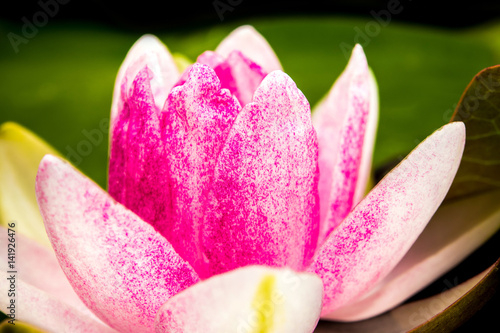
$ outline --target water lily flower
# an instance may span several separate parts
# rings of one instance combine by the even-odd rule
[[[311,116],[310,104],[291,78],[282,71],[280,63],[267,42],[252,27],[241,27],[229,35],[214,52],[207,51],[181,75],[168,49],[153,36],[144,36],[131,48],[117,76],[111,113],[108,193],[62,159],[48,154],[41,160],[36,181],[36,197],[54,253],[21,237],[20,272],[29,272],[18,283],[18,292],[24,296],[18,318],[46,330],[106,332],[295,332],[312,332],[319,319],[356,320],[386,311],[410,296],[379,293],[373,306],[362,305],[355,316],[351,309],[384,287],[385,280],[411,248],[444,199],[459,166],[465,142],[465,127],[460,121],[446,125],[428,137],[366,195],[378,113],[377,89],[361,46],[356,46],[346,69]],[[426,278],[415,277],[404,283],[418,291],[432,273],[426,273]],[[2,311],[9,305],[1,301]]]

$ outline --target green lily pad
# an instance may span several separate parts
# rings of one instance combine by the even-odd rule
[[[462,96],[451,121],[463,121],[466,126],[466,144],[463,157],[457,174],[446,199],[452,199],[485,191],[500,188],[500,65],[484,69],[474,77]]]

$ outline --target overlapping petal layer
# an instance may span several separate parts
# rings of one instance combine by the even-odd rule
[[[232,330],[292,332],[312,332],[320,312],[326,318],[353,320],[375,315],[396,304],[430,280],[429,265],[441,264],[448,247],[436,258],[421,257],[428,248],[420,241],[402,259],[439,205],[454,177],[463,149],[464,125],[451,123],[424,141],[358,205],[364,194],[370,170],[378,108],[376,85],[360,46],[355,47],[349,65],[313,115],[318,137],[312,127],[308,102],[290,78],[280,71],[271,72],[282,67],[266,41],[250,27],[237,28],[214,52],[204,52],[181,78],[167,49],[153,36],[145,36],[133,46],[120,70],[114,95],[111,124],[109,192],[120,204],[64,162],[50,156],[41,162],[37,185],[38,200],[57,258],[77,294],[98,317],[119,331],[216,332]],[[54,316],[66,316],[58,328],[80,331],[87,315],[45,294],[42,290],[66,298],[67,289],[58,290],[44,275],[41,280],[21,277],[21,287],[43,311],[50,303],[55,305],[40,322],[46,323]],[[465,238],[450,232],[442,241],[447,244],[466,244],[450,262],[440,266],[443,271],[466,254],[496,228],[496,211],[485,217],[485,226],[474,228],[464,222]],[[55,259],[34,247],[27,248],[28,274],[46,264],[55,268]],[[285,266],[318,274],[324,285],[311,274],[248,265]],[[104,325],[90,315],[90,331]],[[272,300],[273,291],[283,296],[280,305]],[[411,287],[399,294],[393,290],[407,285]],[[69,298],[72,305],[81,306],[78,300]],[[321,290],[326,294],[321,306]],[[72,329],[67,319],[76,321]]]
[[[258,266],[250,266],[212,277],[174,296],[161,307],[156,317],[156,332],[188,333],[252,332],[299,333],[312,332],[318,320],[321,309],[322,293],[322,287],[321,280],[313,274],[295,273],[288,269],[274,269]]]
[[[145,66],[137,75],[131,85],[124,105],[117,118],[111,143],[111,149],[109,171],[109,193],[118,201],[137,214],[146,221],[154,225],[155,221],[162,219],[164,215],[164,204],[166,200],[159,185],[163,184],[158,176],[163,167],[162,152],[163,148],[160,140],[158,110],[155,104],[150,84],[154,73]]]
[[[125,60],[117,80],[121,88],[120,93],[116,92],[112,115],[112,131],[109,176],[109,190],[111,195],[161,232],[172,244],[181,257],[187,260],[204,277],[212,275],[206,248],[212,247],[203,245],[213,242],[203,240],[214,236],[206,234],[201,223],[207,209],[212,209],[213,202],[208,202],[206,197],[211,189],[214,166],[228,133],[240,109],[239,103],[231,96],[230,92],[244,104],[250,102],[256,89],[266,75],[260,66],[248,58],[240,51],[242,44],[235,43],[231,36],[221,44],[222,55],[212,52],[206,52],[199,57],[198,61],[211,66],[213,70],[196,63],[186,72],[169,95],[161,112],[159,112],[158,93],[152,83],[168,81],[166,77],[156,78],[166,73],[175,78],[173,69],[163,70],[162,66],[171,67],[171,57],[168,52],[158,41],[146,36],[136,43]],[[271,248],[273,259],[268,258],[256,261],[250,258],[248,262],[259,263],[283,262],[293,260],[292,267],[303,268],[304,255],[309,259],[313,254],[316,242],[315,222],[307,221],[305,228],[307,232],[297,250],[290,250],[296,254],[281,255]],[[237,35],[243,34],[248,41],[243,49],[251,50],[250,55],[264,60],[270,68],[279,67],[279,63],[266,41],[251,28],[238,30]],[[237,242],[235,233],[230,242]],[[304,189],[308,184],[298,184]],[[168,83],[164,90],[170,90]],[[242,265],[235,263],[233,268]]]
[[[313,114],[313,122],[318,134],[320,179],[319,183],[320,207],[320,244],[341,222],[362,197],[366,187],[373,148],[378,109],[376,101],[376,88],[374,81],[370,75],[366,58],[360,45],[356,45],[346,69],[338,79],[325,99],[318,105]]]
[[[11,312],[8,308],[11,299],[15,299],[15,313],[16,319],[33,325],[48,332],[100,333],[111,333],[116,331],[73,307],[47,293],[28,284],[22,281],[17,281],[14,289],[17,294],[16,298],[0,297],[0,310],[7,314]],[[2,272],[0,274],[0,288],[8,291],[10,287],[9,274]]]
[[[161,121],[161,135],[164,152],[163,165],[158,166],[154,174],[157,176],[157,184],[152,186],[160,186],[159,191],[163,191],[164,195],[147,199],[156,201],[156,205],[168,209],[164,219],[155,222],[155,227],[170,240],[181,256],[190,262],[200,274],[204,276],[203,269],[205,260],[201,251],[202,222],[206,204],[206,197],[213,178],[214,169],[217,159],[240,108],[239,103],[227,90],[221,89],[220,82],[212,69],[204,65],[194,64],[190,70],[187,81],[182,85],[173,89],[166,102]]]
[[[145,35],[134,44],[121,66],[116,80],[111,112],[110,133],[110,154],[108,178],[108,185],[109,193],[118,201],[133,211],[146,221],[152,223],[163,218],[165,213],[163,207],[166,200],[162,196],[163,192],[156,186],[158,178],[156,174],[157,170],[162,170],[162,160],[159,125],[159,115],[168,94],[179,77],[175,63],[167,48],[155,36]]]
[[[16,278],[36,288],[51,295],[60,301],[68,304],[82,312],[90,315],[91,313],[75,293],[60,267],[54,252],[46,247],[36,243],[19,232],[15,232],[16,228],[12,228],[9,233],[14,236],[9,237],[7,229],[0,227],[0,243],[7,249],[7,244],[13,244],[8,247],[14,249],[13,255],[12,266],[9,266],[7,255],[3,256],[0,260],[0,271],[6,272],[11,271],[17,272]],[[8,238],[13,238],[12,242],[8,242]]]
[[[145,35],[136,42],[129,51],[119,70],[115,84],[112,103],[110,127],[112,133],[126,102],[128,93],[133,82],[139,72],[147,65],[154,74],[151,83],[152,93],[155,97],[156,106],[161,109],[168,93],[178,79],[179,75],[174,59],[165,45],[154,36],[150,35]]]
[[[323,280],[325,295],[322,315],[327,315],[356,298],[389,274],[405,254],[422,231],[440,204],[450,186],[460,162],[465,141],[465,128],[463,123],[452,123],[441,128],[423,142],[402,162],[385,177],[330,235],[324,243],[308,271],[317,273]]]
[[[316,135],[312,127],[308,102],[292,80],[281,71],[275,71],[267,76],[255,93],[254,100],[241,111],[230,132],[216,165],[213,183],[207,198],[208,205],[203,224],[203,252],[207,259],[210,276],[246,265],[257,264],[276,266],[287,266],[300,271],[315,252],[318,232],[318,204],[317,183],[318,179]]]
[[[327,317],[330,319],[347,321],[360,320],[372,317],[391,309],[411,296],[456,265],[481,245],[500,228],[500,210],[498,206],[500,191],[493,191],[484,194],[442,205],[415,243],[401,261],[388,276],[377,284],[368,294],[364,295],[358,300],[339,309]]]
[[[239,101],[242,106],[252,101],[253,94],[267,73],[257,64],[245,56],[242,52],[236,50],[229,53],[226,59],[214,52],[207,51],[198,57],[197,62],[207,65],[214,69],[221,83],[222,88],[228,89]]]
[[[74,289],[87,306],[101,319],[112,327],[123,332],[147,332],[153,329],[154,316],[162,304],[169,298],[198,281],[198,277],[189,264],[179,257],[168,241],[159,234],[149,225],[123,206],[115,202],[109,195],[88,179],[62,160],[49,155],[42,160],[37,177],[36,190],[38,202],[45,224],[49,238],[55,250],[59,263]]]
[[[230,53],[236,50],[241,52],[246,56],[263,68],[265,72],[269,73],[275,70],[282,70],[281,65],[276,55],[267,41],[251,26],[241,26],[229,34],[218,46],[215,51],[217,53],[225,57],[229,57]]]

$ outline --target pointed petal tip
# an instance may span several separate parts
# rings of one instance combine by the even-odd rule
[[[200,93],[211,91],[217,91],[221,90],[221,85],[220,80],[215,71],[209,66],[204,64],[199,63],[195,63],[188,69],[186,81],[173,89],[194,89]],[[181,97],[176,94],[171,94],[168,98]]]
[[[364,49],[361,44],[356,44],[353,49],[352,54],[356,55],[365,56]]]
[[[281,70],[274,70],[266,76],[256,90],[254,94],[252,102],[259,103],[267,103],[267,99],[273,96],[278,100],[282,97],[287,96],[307,109],[308,115],[310,115],[310,106],[308,100],[302,92],[297,86],[294,80],[287,74]],[[285,108],[282,108],[276,111],[278,111],[285,115],[293,115],[292,111]]]
[[[351,68],[356,69],[361,72],[368,72],[369,70],[368,66],[368,62],[362,46],[360,44],[356,44],[351,54],[346,71]]]

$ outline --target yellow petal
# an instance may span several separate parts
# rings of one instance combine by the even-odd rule
[[[0,224],[7,227],[8,223],[15,222],[15,231],[23,234],[41,243],[50,247],[50,243],[46,234],[44,224],[37,205],[35,193],[35,179],[39,164],[43,156],[47,154],[60,155],[45,142],[27,129],[15,123],[8,122],[0,125]]]
[[[16,320],[14,321],[15,325],[9,323],[10,318],[6,318],[1,324],[0,322],[0,332],[6,332],[27,333],[44,333],[44,331],[40,330],[39,329],[32,326]]]

